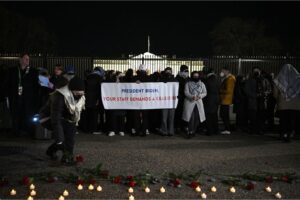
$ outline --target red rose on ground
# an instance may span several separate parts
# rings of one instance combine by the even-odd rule
[[[47,181],[48,183],[52,183],[58,180],[58,178],[56,177],[47,177]]]
[[[84,180],[80,179],[79,178],[76,182],[76,185],[83,185],[84,184]]]
[[[113,183],[118,184],[122,183],[121,182],[121,178],[122,177],[118,176],[113,179]]]
[[[21,181],[21,184],[24,185],[28,185],[32,183],[33,182],[33,178],[32,177],[24,176]]]
[[[190,187],[194,189],[198,187],[199,185],[200,187],[200,183],[196,181],[192,181],[189,185]]]
[[[248,182],[247,186],[246,184],[246,189],[249,190],[254,190],[255,186],[255,184],[251,182]]]
[[[283,176],[282,175],[281,180],[285,182],[289,182],[290,181],[288,176]]]
[[[107,170],[103,170],[101,171],[100,172],[100,177],[102,178],[106,178],[107,179],[109,175],[109,171]]]
[[[272,176],[268,176],[265,178],[265,182],[268,183],[272,183],[273,181],[273,177]]]
[[[90,181],[89,179],[89,184],[95,185],[96,184],[96,180],[92,179]]]
[[[133,180],[133,176],[127,176],[127,180]]]
[[[181,183],[180,179],[176,179],[172,181],[174,187],[177,187],[182,184]]]
[[[129,187],[135,187],[136,183],[135,181],[131,180],[128,184]]]
[[[0,187],[7,185],[8,185],[8,180],[5,178],[1,178],[0,183]]]
[[[76,158],[76,162],[79,163],[83,162],[84,160],[83,156],[79,155],[77,155]]]

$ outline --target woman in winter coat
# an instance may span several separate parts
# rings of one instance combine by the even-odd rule
[[[205,115],[203,103],[202,99],[207,95],[206,87],[202,81],[200,81],[200,76],[199,72],[195,71],[191,73],[191,80],[186,83],[184,93],[185,93],[185,97],[183,111],[182,119],[187,122],[188,122],[188,126],[186,129],[188,136],[193,136],[195,133],[199,125],[204,121],[205,121]]]

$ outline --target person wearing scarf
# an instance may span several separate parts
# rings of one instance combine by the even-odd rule
[[[75,141],[76,127],[80,119],[80,115],[83,109],[85,109],[84,83],[84,82],[78,77],[76,76],[70,80],[69,84],[56,89],[56,91],[50,95],[49,103],[50,109],[50,117],[53,136],[55,142],[47,149],[46,153],[53,161],[58,159],[56,152],[59,150],[63,151],[63,155],[61,161],[64,165],[71,165],[75,164],[73,156],[73,153]],[[64,76],[60,78],[65,79]]]
[[[285,142],[290,142],[290,139],[293,132],[299,132],[300,122],[300,74],[293,66],[289,64],[285,64],[282,68],[278,75],[274,80],[274,85],[275,85],[274,89],[273,94],[276,100],[277,106],[277,112],[279,116],[280,122],[280,133],[281,139]]]
[[[195,71],[193,71],[191,75],[191,80],[186,83],[184,93],[185,93],[185,97],[183,111],[182,119],[186,122],[188,123],[188,127],[186,129],[188,136],[188,137],[193,136],[194,136],[197,129],[200,124],[201,123],[206,120],[205,115],[204,108],[202,99],[207,95],[206,87],[205,87],[204,83],[200,80],[200,76],[199,72]]]

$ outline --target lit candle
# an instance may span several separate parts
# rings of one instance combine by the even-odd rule
[[[37,191],[33,190],[30,192],[30,196],[36,196],[36,192]]]
[[[150,192],[150,188],[148,187],[146,187],[145,190],[146,193],[149,193]]]
[[[80,183],[77,188],[79,189],[77,190],[83,190],[83,187]]]
[[[11,196],[15,196],[16,194],[16,190],[12,189],[10,193]]]
[[[281,199],[282,197],[280,193],[279,192],[275,194],[275,196],[277,199]]]
[[[65,199],[64,196],[61,195],[58,199],[59,200],[64,200]]]
[[[201,196],[202,199],[206,199],[207,197],[208,196],[204,193],[202,193]]]
[[[88,188],[90,190],[94,190],[94,187],[91,183]]]
[[[266,192],[270,192],[268,193],[272,192],[272,190],[269,186],[265,188]]]
[[[97,191],[100,191],[98,192],[102,191],[102,187],[100,185],[97,187]]]
[[[201,190],[200,186],[197,186],[195,189],[196,192],[201,192]]]
[[[29,188],[31,189],[29,190],[34,190],[35,189],[35,185],[33,184],[31,184]]]
[[[128,190],[129,193],[133,193],[134,191],[132,187],[131,186]]]
[[[64,190],[63,195],[64,196],[66,197],[69,196],[69,192],[66,190]]]
[[[217,190],[215,186],[211,187],[211,192],[216,192]]]
[[[29,200],[33,200],[33,197],[30,196],[26,199]]]
[[[233,187],[231,187],[230,190],[231,193],[235,193],[236,191],[237,190]]]
[[[160,190],[161,193],[165,193],[165,188],[163,187],[161,187]]]
[[[133,195],[130,195],[129,198],[129,200],[134,200],[135,199]]]

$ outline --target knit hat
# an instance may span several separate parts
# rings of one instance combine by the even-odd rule
[[[75,74],[75,70],[74,66],[69,66],[71,65],[67,66],[65,69],[65,72],[68,74]]]
[[[181,65],[180,70],[182,72],[186,70],[188,70],[188,66],[184,65]]]
[[[75,77],[71,79],[69,83],[69,89],[75,91],[84,91],[85,89],[84,81],[78,77],[77,76],[73,76]]]
[[[103,68],[101,67],[95,67],[93,71],[93,74],[95,72],[102,77],[105,76],[105,72]]]
[[[204,66],[202,71],[204,72],[202,73],[208,74],[213,72],[213,69],[211,68],[212,67]]]
[[[146,71],[147,69],[145,65],[143,64],[142,63],[139,67],[139,70],[142,71]]]

